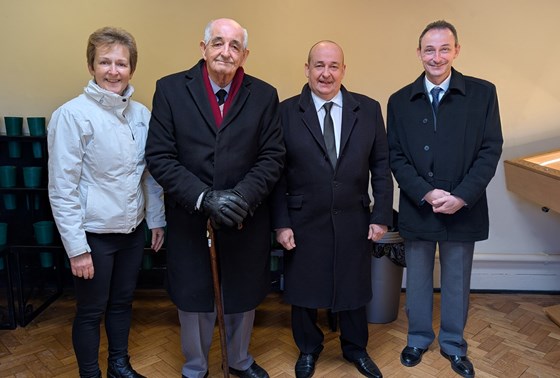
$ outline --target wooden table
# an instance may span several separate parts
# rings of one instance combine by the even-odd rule
[[[505,160],[504,164],[507,189],[519,195],[524,198],[542,206],[543,211],[553,210],[560,213],[560,150],[556,150],[512,160]]]

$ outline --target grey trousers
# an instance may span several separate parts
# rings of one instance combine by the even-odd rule
[[[182,375],[189,378],[203,378],[208,370],[208,356],[217,316],[216,311],[205,313],[187,312],[178,310],[180,325],[181,323],[181,339],[182,351],[186,361],[182,368]],[[224,317],[226,329],[226,341],[229,367],[241,370],[246,370],[251,366],[254,360],[248,351],[253,325],[255,314],[255,310],[234,314],[226,314]]]
[[[445,242],[438,242],[441,277],[441,321],[438,339],[441,350],[448,354],[463,356],[467,355],[467,343],[463,336],[468,314],[471,274],[474,249],[474,242]],[[406,299],[406,312],[409,320],[407,345],[413,347],[428,348],[435,338],[432,322],[433,316],[433,275],[435,260],[436,242],[405,240],[405,252],[407,268]]]

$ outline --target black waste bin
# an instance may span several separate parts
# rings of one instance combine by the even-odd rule
[[[404,241],[398,232],[397,223],[398,213],[394,211],[394,226],[385,234],[383,238],[373,244],[371,263],[371,282],[373,295],[371,300],[366,307],[367,313],[367,318],[369,323],[388,323],[397,319],[399,310],[403,271],[405,265],[404,246]]]

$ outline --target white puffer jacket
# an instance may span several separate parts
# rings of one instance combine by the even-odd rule
[[[84,232],[101,233],[129,233],[135,230],[145,216],[150,229],[165,226],[163,190],[147,171],[144,152],[148,131],[150,112],[145,106],[130,99],[134,89],[129,85],[123,96],[104,90],[91,80],[84,89],[84,93],[63,105],[54,112],[48,125],[49,177],[49,197],[54,217],[68,256],[72,257],[91,251]]]

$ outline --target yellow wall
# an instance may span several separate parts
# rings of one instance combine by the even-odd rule
[[[62,103],[79,94],[89,78],[85,58],[86,39],[93,30],[108,25],[124,27],[136,37],[139,49],[139,64],[132,83],[136,88],[135,98],[150,107],[155,81],[163,75],[191,67],[200,56],[198,45],[208,20],[220,17],[233,17],[249,30],[250,55],[246,65],[247,72],[266,80],[278,88],[281,99],[297,94],[304,82],[303,67],[309,47],[319,39],[333,39],[345,49],[347,68],[345,84],[350,90],[361,92],[379,100],[384,110],[389,95],[415,78],[422,71],[415,50],[419,33],[428,22],[443,18],[456,25],[462,49],[455,66],[464,73],[485,78],[497,84],[505,138],[504,159],[559,147],[560,80],[558,39],[560,35],[560,3],[556,0],[442,0],[438,1],[376,0],[240,0],[189,1],[185,0],[99,0],[88,2],[80,0],[0,0],[0,115],[48,116]],[[560,215],[552,213],[543,214],[538,206],[525,202],[505,189],[502,164],[490,188],[492,232],[491,239],[477,247],[483,251],[498,252],[560,252]]]

